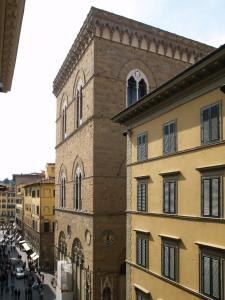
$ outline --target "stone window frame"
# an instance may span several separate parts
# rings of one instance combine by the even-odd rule
[[[75,210],[80,211],[82,210],[82,172],[80,167],[78,165],[74,174],[74,199],[73,203],[74,207]]]
[[[67,135],[67,102],[66,98],[63,102],[61,112],[61,139],[62,141],[66,139]]]
[[[79,128],[82,125],[83,121],[83,90],[84,84],[82,80],[83,79],[79,79],[78,83],[75,90],[75,115],[75,121],[76,127],[75,129]]]
[[[145,81],[146,87],[146,95],[148,94],[149,90],[149,83],[146,75],[139,69],[132,69],[128,74],[126,80],[126,107],[128,107],[139,100],[139,82],[143,79]],[[128,82],[131,77],[133,77],[136,83],[136,99],[133,103],[129,103],[128,94]]]

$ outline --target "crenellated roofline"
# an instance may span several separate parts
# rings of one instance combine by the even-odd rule
[[[57,96],[60,92],[70,76],[83,53],[91,41],[95,36],[113,41],[130,46],[135,47],[186,62],[192,64],[194,63],[216,48],[207,45],[160,29],[125,17],[121,16],[93,7],[92,6],[76,38],[53,83],[53,93]]]

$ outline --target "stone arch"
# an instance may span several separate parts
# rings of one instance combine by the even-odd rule
[[[154,74],[153,73],[147,65],[140,59],[136,59],[134,60],[128,60],[120,69],[116,77],[124,81],[125,86],[126,86],[125,81],[126,83],[127,76],[131,70],[136,69],[138,69],[144,73],[147,78],[149,87],[149,91],[157,86]]]
[[[84,164],[81,158],[77,155],[73,163],[72,173],[71,175],[71,179],[72,181],[74,177],[77,169],[79,167],[81,170],[82,178],[86,177],[85,176]]]
[[[107,23],[104,27],[102,35],[102,38],[109,39],[110,39],[111,35],[109,26]]]
[[[64,165],[62,163],[59,170],[58,183],[60,184],[61,177],[64,175],[67,181],[68,176],[67,178],[67,171]]]
[[[118,27],[116,27],[113,32],[113,35],[112,40],[118,42],[122,41],[121,40],[120,35],[120,31]]]
[[[76,95],[76,92],[80,84],[82,83],[82,85],[85,85],[86,81],[86,79],[84,71],[81,68],[76,74],[74,81],[73,90],[73,99]]]
[[[141,42],[141,44],[140,48],[146,50],[148,50],[148,43],[146,38],[144,37]]]
[[[130,44],[128,31],[125,31],[123,34],[122,43],[128,45]]]
[[[157,44],[155,40],[154,39],[150,41],[149,50],[151,52],[152,52],[156,53],[157,49]]]

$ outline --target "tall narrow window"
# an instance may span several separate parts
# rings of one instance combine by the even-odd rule
[[[148,247],[149,239],[149,235],[141,232],[140,232],[138,233],[137,234],[137,246],[136,244],[137,250],[137,257],[136,255],[137,264],[143,267],[148,268],[148,264],[149,250],[149,245]]]
[[[174,153],[176,150],[176,124],[174,121],[168,123],[163,126],[163,153],[165,154]]]
[[[145,96],[146,95],[148,90],[147,85],[147,80],[145,76],[141,71],[137,70],[133,70],[128,74],[127,81],[127,106],[129,106],[133,104],[141,98]]]
[[[140,211],[147,211],[147,180],[145,179],[138,179],[137,184],[137,210]]]
[[[82,84],[83,83],[79,82],[76,95],[76,125],[77,129],[82,123],[83,111],[83,89]]]
[[[65,207],[66,205],[66,180],[65,176],[63,176],[61,177],[60,190],[60,207]]]
[[[201,253],[201,292],[209,297],[213,299],[221,300],[222,298],[222,292],[224,287],[224,283],[221,277],[221,275],[223,267],[223,261],[222,257],[204,251],[202,252]]]
[[[78,168],[75,173],[74,184],[74,208],[77,210],[81,210],[82,208],[82,194],[81,196],[82,190],[82,178],[80,169]]]
[[[206,177],[202,177],[202,214],[203,216],[214,217],[220,217],[221,215],[221,197],[222,193],[221,190],[222,179],[221,181],[221,176],[208,176]]]
[[[143,292],[143,291],[136,288],[136,300],[150,300],[150,298],[149,293]]]
[[[174,213],[178,212],[176,211],[177,189],[177,181],[174,179],[165,179],[164,182],[164,194],[163,209],[165,213]]]
[[[137,160],[139,161],[147,159],[148,155],[147,138],[147,134],[145,133],[143,134],[138,135],[137,140]]]
[[[203,144],[208,143],[212,143],[218,141],[220,138],[220,108],[219,104],[214,104],[201,110],[201,140]]]
[[[164,240],[162,246],[163,256],[162,254],[163,261],[162,272],[164,276],[172,280],[177,281],[178,281],[178,246],[177,242],[168,241]]]
[[[61,128],[62,139],[63,141],[66,137],[67,123],[67,112],[66,101],[63,105],[63,107],[61,117],[61,123],[62,121]]]

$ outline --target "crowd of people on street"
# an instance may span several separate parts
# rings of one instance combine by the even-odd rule
[[[22,256],[18,253],[17,248],[16,238],[15,236],[16,232],[10,227],[4,228],[0,228],[2,235],[0,238],[0,299],[28,300],[32,300],[33,296],[34,290],[38,290],[39,299],[44,299],[43,291],[44,275],[40,273],[40,269],[39,268],[38,277],[34,270],[32,262],[28,259],[28,268],[26,268],[27,262],[22,260]],[[16,280],[23,280],[23,287],[19,288],[16,283]],[[17,271],[19,267],[22,274],[21,279],[17,279]]]

